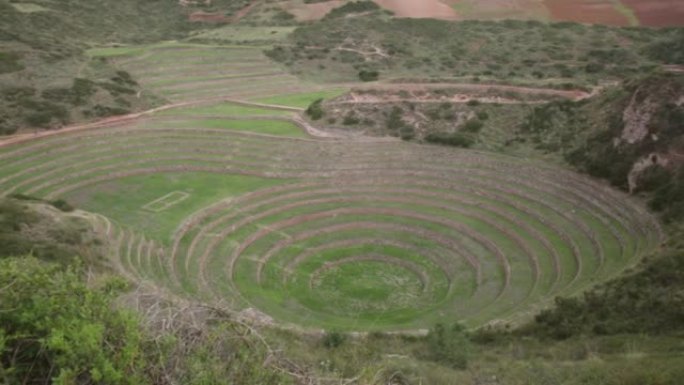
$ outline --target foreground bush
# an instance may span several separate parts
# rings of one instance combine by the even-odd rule
[[[46,263],[32,257],[20,258],[11,258],[0,261],[0,316],[0,377],[4,377],[6,383],[16,384],[37,383],[78,384],[98,383],[117,384],[144,384],[141,338],[135,318],[125,312],[112,310],[111,302],[122,286],[121,281],[112,281],[97,289],[89,289],[83,281],[79,267],[63,268],[59,265]]]

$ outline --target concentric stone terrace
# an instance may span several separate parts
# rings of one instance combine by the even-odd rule
[[[92,220],[111,243],[111,264],[132,280],[152,284],[178,295],[236,309],[256,308],[278,322],[302,327],[359,330],[424,328],[439,320],[460,320],[474,326],[497,320],[514,321],[525,317],[557,295],[569,295],[614,275],[657,246],[661,236],[656,222],[637,202],[609,187],[555,166],[500,155],[394,141],[298,138],[295,131],[246,130],[242,128],[291,123],[265,120],[222,120],[220,126],[208,118],[181,113],[154,117],[118,127],[59,135],[0,149],[0,188],[4,194],[21,193],[52,199],[63,198],[96,213]]]

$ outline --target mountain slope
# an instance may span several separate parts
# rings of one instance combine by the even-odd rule
[[[536,108],[521,126],[519,140],[529,140],[535,147],[548,152],[559,152],[573,165],[593,176],[606,179],[616,186],[634,193],[648,193],[652,208],[663,212],[665,220],[684,218],[684,75],[661,73],[630,81],[607,90],[598,97],[578,102],[567,101],[550,103]]]
[[[190,23],[190,16],[198,11],[217,12],[230,15],[244,5],[245,1],[216,1],[210,4],[182,4],[175,0],[154,0],[144,1],[130,0],[112,1],[94,0],[90,1],[68,0],[53,1],[37,0],[30,3],[0,0],[0,133],[11,133],[21,127],[56,128],[75,121],[98,118],[148,108],[158,102],[151,98],[140,95],[136,82],[127,73],[116,70],[106,58],[91,60],[85,53],[87,49],[94,46],[147,43],[182,38],[192,29],[207,27],[203,23]]]

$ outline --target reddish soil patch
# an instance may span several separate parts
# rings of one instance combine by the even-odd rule
[[[189,21],[194,22],[222,23],[228,22],[228,19],[223,15],[219,13],[209,13],[198,11],[189,15]]]
[[[483,19],[487,20],[492,19],[498,20],[503,19],[543,19],[548,17],[548,11],[542,1],[538,0],[441,0],[446,3],[463,10],[459,16],[466,19],[473,19],[478,20]]]
[[[577,0],[573,1],[563,0],[546,0],[546,4],[550,12],[553,19],[559,21],[570,21],[583,23],[600,24],[619,26],[625,26],[629,25],[629,20],[615,8],[615,4],[609,0]],[[635,0],[633,1],[640,2],[645,0]]]
[[[684,1],[680,0],[622,0],[623,3],[633,9],[641,24],[647,26],[684,26]]]
[[[394,12],[397,17],[416,18],[432,18],[450,20],[454,20],[459,17],[453,8],[439,0],[373,0],[379,5]]]

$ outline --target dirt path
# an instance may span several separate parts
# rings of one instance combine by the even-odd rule
[[[259,2],[259,0],[253,0],[250,4],[238,11],[230,20],[231,23],[235,23],[239,21],[247,15]]]

